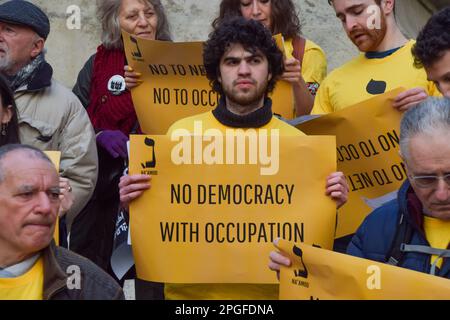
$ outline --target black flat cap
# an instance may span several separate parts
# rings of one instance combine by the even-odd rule
[[[49,20],[47,16],[40,8],[33,4],[27,1],[23,0],[13,0],[4,3],[0,5],[0,21],[8,23],[27,26],[34,30],[38,35],[45,39],[46,39],[50,31],[50,25]]]

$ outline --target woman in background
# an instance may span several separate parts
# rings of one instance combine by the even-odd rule
[[[115,227],[119,204],[118,183],[126,165],[127,153],[127,142],[131,133],[139,133],[139,126],[131,96],[125,85],[125,70],[130,70],[127,65],[121,33],[121,29],[139,38],[151,40],[170,40],[169,28],[165,12],[160,0],[97,0],[97,13],[102,26],[101,38],[102,42],[94,55],[90,57],[80,72],[73,91],[79,98],[86,109],[97,135],[97,142],[99,161],[99,174],[97,184],[92,198],[80,214],[78,218],[83,225],[83,229],[76,233],[71,249],[90,259],[104,269],[110,272],[110,259],[112,251]]]
[[[322,49],[315,43],[302,37],[300,21],[297,15],[294,3],[290,0],[222,0],[220,4],[220,10],[219,15],[212,23],[213,28],[216,28],[224,19],[238,15],[248,19],[258,20],[270,30],[273,35],[282,34],[284,38],[286,47],[293,58],[286,58],[285,63],[285,72],[280,79],[292,84],[294,97],[295,111],[296,116],[308,115],[311,111],[314,103],[314,98],[319,87],[327,72],[327,64],[325,55]]]

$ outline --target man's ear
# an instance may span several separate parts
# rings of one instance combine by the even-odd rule
[[[39,37],[34,41],[31,52],[30,54],[32,59],[34,59],[36,57],[43,51],[44,47],[45,41],[43,38]]]
[[[1,119],[1,123],[3,124],[6,124],[10,122],[13,115],[13,110],[12,105],[10,105],[5,108],[3,108],[3,114]]]
[[[272,73],[268,73],[268,81],[271,81],[272,79]]]
[[[395,6],[395,0],[382,0],[381,4],[381,8],[384,13],[386,14],[390,14],[394,12]]]

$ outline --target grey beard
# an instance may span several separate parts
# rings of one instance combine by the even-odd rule
[[[5,55],[4,57],[0,59],[0,72],[3,74],[8,74],[8,71],[10,71],[15,62],[12,60],[10,56],[8,51],[5,51]]]

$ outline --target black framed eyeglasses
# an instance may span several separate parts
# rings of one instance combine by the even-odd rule
[[[450,187],[450,173],[446,173],[448,174],[436,176],[438,175],[427,175],[417,176],[411,175],[410,177],[415,183],[418,187],[423,188],[429,188],[434,187],[437,185],[438,181],[442,179],[446,182],[447,186]]]

